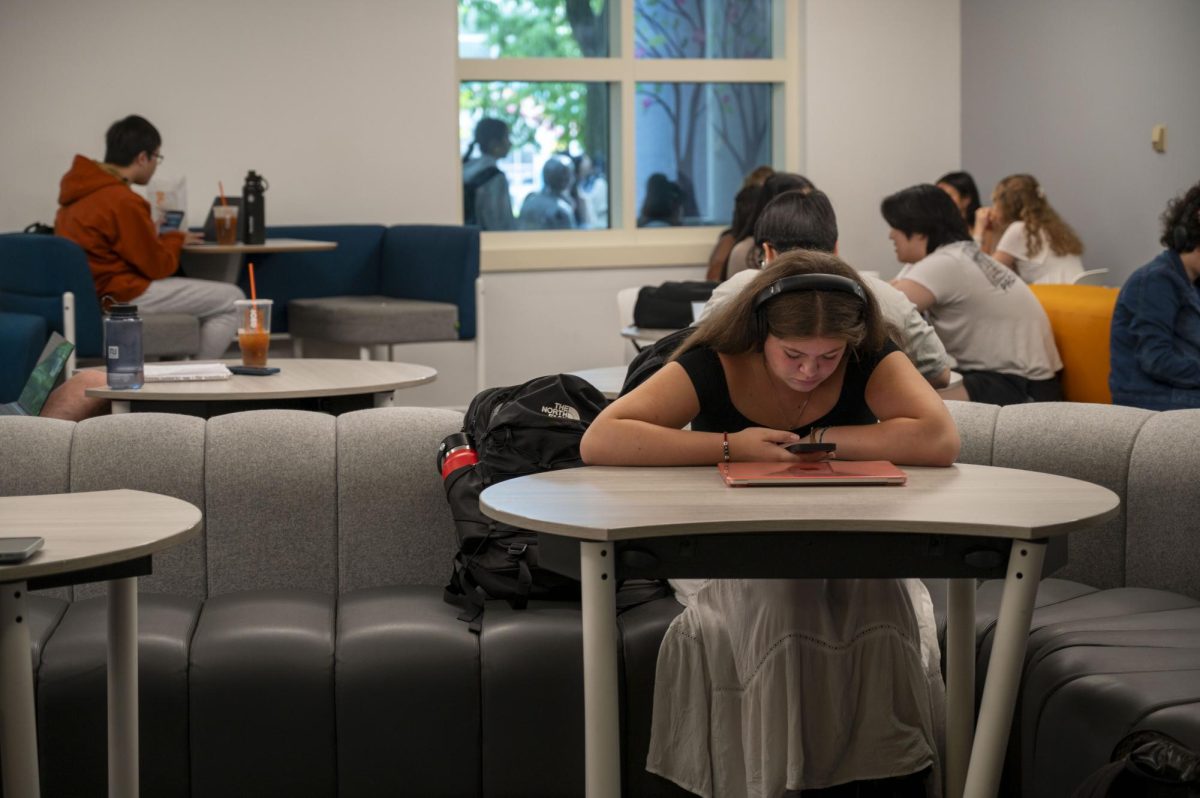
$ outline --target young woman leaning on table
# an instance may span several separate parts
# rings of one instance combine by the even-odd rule
[[[672,623],[659,650],[648,769],[695,793],[725,796],[774,795],[859,783],[860,795],[925,795],[926,780],[937,779],[942,688],[932,607],[918,580],[671,580],[684,611]],[[780,445],[815,438],[836,443],[838,459],[887,459],[903,464],[949,466],[958,454],[960,438],[942,400],[889,339],[875,298],[852,269],[832,254],[800,250],[781,255],[737,297],[703,321],[668,364],[634,391],[612,403],[593,423],[582,440],[582,458],[592,465],[706,465],[728,460],[803,461],[824,456],[791,454]]]

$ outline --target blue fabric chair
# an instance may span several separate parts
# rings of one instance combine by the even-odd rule
[[[391,344],[475,339],[477,334],[477,280],[480,268],[479,230],[473,226],[399,225],[381,230],[379,250],[369,248],[363,229],[344,226],[272,228],[270,236],[339,240],[339,247],[331,252],[304,255],[281,254],[263,262],[280,267],[265,280],[256,269],[259,296],[274,298],[276,310],[286,296],[294,352],[301,356],[303,340],[315,340],[357,346],[363,359],[391,357]],[[318,262],[325,263],[323,272],[313,273]],[[347,240],[358,249],[343,249]]]
[[[85,253],[76,243],[62,237],[32,234],[1,234],[0,239],[0,312],[37,315],[45,321],[46,335],[49,331],[57,332],[75,343],[77,357],[96,358],[102,355],[101,314]],[[69,312],[64,314],[64,301],[74,310],[74,332],[69,329]],[[69,292],[73,298],[64,297]]]
[[[291,226],[267,226],[267,238],[307,239],[336,242],[336,249],[324,252],[294,253],[267,253],[254,257],[257,296],[273,300],[271,332],[289,332],[288,304],[291,300],[335,296],[365,296],[379,293],[380,259],[385,228],[381,225],[295,225]],[[242,268],[238,284],[249,298],[250,292],[248,270]]]
[[[69,368],[74,369],[74,358],[101,358],[103,354],[102,314],[85,251],[71,240],[58,235],[0,234],[0,311],[38,315],[45,320],[47,331],[57,332],[75,344],[76,348]],[[186,314],[143,314],[143,346],[146,357],[195,356],[199,347],[199,320]]]
[[[18,398],[46,343],[48,335],[45,319],[38,315],[0,312],[0,403],[12,402]]]
[[[458,307],[458,339],[467,340],[476,338],[476,281],[480,273],[480,251],[479,228],[462,226],[397,225],[389,228],[384,235],[380,287],[380,293],[389,297],[453,303]]]

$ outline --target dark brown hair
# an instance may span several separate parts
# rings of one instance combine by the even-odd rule
[[[765,318],[765,333],[781,338],[806,338],[819,337],[840,338],[847,341],[850,354],[879,351],[887,339],[888,333],[876,299],[857,272],[833,254],[808,250],[795,250],[781,255],[772,261],[770,268],[759,273],[741,292],[706,318],[672,355],[672,360],[693,349],[707,346],[720,354],[739,354],[762,349],[766,336],[756,317],[761,313]],[[804,290],[781,293],[765,302],[756,311],[754,304],[759,293],[776,281],[787,277],[807,274],[833,274],[850,279],[861,287],[866,301],[848,292],[829,290]]]

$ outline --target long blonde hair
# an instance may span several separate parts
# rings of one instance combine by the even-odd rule
[[[1045,232],[1051,251],[1058,256],[1083,254],[1084,247],[1074,230],[1063,220],[1046,199],[1044,192],[1034,177],[1027,174],[1015,174],[1002,179],[997,185],[993,195],[994,205],[1003,227],[1020,220],[1025,224],[1028,254],[1033,257],[1040,252],[1043,242],[1041,232]]]

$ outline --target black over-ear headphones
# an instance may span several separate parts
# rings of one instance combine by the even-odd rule
[[[1188,208],[1181,218],[1181,223],[1175,226],[1172,231],[1174,249],[1177,253],[1181,253],[1194,250],[1198,246],[1200,246],[1200,241],[1193,241],[1188,234],[1187,225],[1188,219],[1192,217],[1200,217],[1200,202],[1193,208]]]
[[[866,307],[867,298],[861,285],[854,280],[839,275],[817,273],[788,276],[778,279],[759,292],[754,300],[753,308],[757,338],[760,342],[765,340],[768,333],[765,305],[768,301],[781,294],[801,291],[833,291],[854,295]]]

